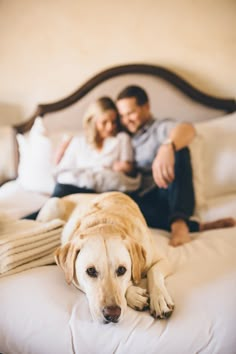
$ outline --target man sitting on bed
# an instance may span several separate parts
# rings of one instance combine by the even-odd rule
[[[171,232],[170,244],[173,246],[181,245],[190,241],[189,231],[193,232],[222,227],[233,226],[235,222],[232,218],[223,219],[208,223],[201,224],[196,221],[190,220],[194,210],[195,203],[190,155],[188,147],[195,135],[194,127],[188,123],[178,123],[171,119],[158,120],[153,117],[151,113],[149,100],[146,92],[140,86],[128,86],[120,92],[117,98],[117,105],[123,127],[131,134],[135,157],[136,167],[142,174],[143,179],[141,189],[137,192],[131,193],[131,197],[137,202],[149,226],[166,230]]]

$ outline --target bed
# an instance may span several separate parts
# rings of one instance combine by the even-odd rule
[[[236,227],[192,234],[193,242],[177,248],[170,247],[168,243],[168,233],[161,230],[151,230],[155,239],[156,246],[169,259],[174,271],[167,279],[167,286],[175,303],[176,309],[169,320],[155,320],[146,312],[137,312],[129,308],[122,323],[104,325],[93,322],[90,315],[85,295],[65,282],[63,274],[55,264],[37,267],[5,276],[0,276],[0,353],[5,354],[67,354],[71,353],[84,354],[138,354],[152,353],[173,354],[207,353],[236,354],[235,322],[236,314],[235,300],[236,296]],[[108,95],[114,98],[123,87],[131,83],[143,86],[149,94],[153,113],[157,118],[172,117],[180,121],[190,121],[196,126],[197,136],[190,148],[193,168],[196,203],[195,218],[208,221],[217,217],[232,216],[236,218],[236,166],[235,162],[236,144],[236,101],[232,99],[214,97],[197,89],[170,69],[148,64],[130,64],[110,68],[94,76],[72,94],[56,102],[38,105],[33,115],[22,124],[12,127],[10,137],[15,148],[18,144],[19,150],[10,149],[12,165],[16,166],[14,179],[3,184],[0,189],[0,222],[4,223],[4,217],[10,217],[13,221],[26,214],[39,208],[48,198],[53,187],[50,171],[51,156],[54,151],[54,147],[63,134],[73,131],[80,132],[82,127],[80,118],[90,101],[102,95]],[[47,141],[41,127],[35,128],[35,122],[42,118],[47,131]],[[86,203],[84,196],[75,196],[82,203]],[[22,135],[16,139],[12,131]],[[29,150],[35,154],[26,155]],[[39,176],[43,168],[45,173]],[[37,164],[32,165],[36,159]]]

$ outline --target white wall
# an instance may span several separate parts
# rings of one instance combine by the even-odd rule
[[[79,85],[99,71],[117,64],[144,62],[167,66],[191,81],[195,86],[215,95],[236,97],[236,72],[235,68],[236,48],[236,0],[73,0],[0,0],[0,124],[17,122],[27,119],[38,103],[46,103],[61,98],[77,89]]]

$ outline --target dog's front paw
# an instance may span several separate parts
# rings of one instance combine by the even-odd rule
[[[147,290],[137,286],[132,285],[127,289],[126,296],[128,306],[138,311],[143,311],[148,309],[149,307],[149,297],[147,293]]]
[[[159,319],[165,319],[170,317],[174,309],[174,304],[169,294],[167,293],[165,294],[161,292],[159,294],[155,294],[152,296],[150,296],[150,313],[154,318]]]

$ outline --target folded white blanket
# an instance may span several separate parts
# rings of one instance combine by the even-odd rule
[[[2,274],[0,274],[0,278],[6,276],[21,272],[26,270],[38,267],[43,266],[54,264],[55,264],[54,256],[52,253],[50,254],[40,258],[33,261],[28,261],[28,262],[14,268]]]
[[[27,269],[41,265],[45,265],[54,263],[53,253],[60,244],[61,233],[64,223],[62,220],[55,220],[45,223],[29,220],[6,220],[1,222],[0,235],[0,277],[18,272]]]

